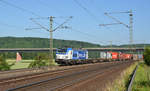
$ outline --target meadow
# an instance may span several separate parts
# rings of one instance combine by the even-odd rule
[[[150,91],[150,67],[149,67],[143,62],[144,63],[140,63],[138,68],[136,74],[132,87],[132,91]]]
[[[6,61],[10,64],[14,63],[15,61],[15,65],[12,66],[11,69],[15,69],[28,68],[29,64],[33,61],[35,60],[23,60],[16,62],[16,60],[14,59],[7,59]]]

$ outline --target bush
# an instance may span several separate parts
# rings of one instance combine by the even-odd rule
[[[10,66],[6,61],[6,57],[4,55],[0,55],[0,70],[2,71],[6,70],[10,70],[10,67],[14,65],[16,63],[12,63]]]
[[[27,67],[29,68],[33,68],[34,67],[39,68],[43,66],[48,66],[48,56],[45,54],[39,54],[35,59],[35,61],[31,62],[29,66]]]
[[[145,48],[144,55],[144,60],[147,65],[150,66],[150,48]]]

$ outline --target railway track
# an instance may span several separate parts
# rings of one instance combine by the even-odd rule
[[[97,75],[103,74],[103,73],[111,71],[113,69],[114,69],[120,65],[131,64],[131,62],[113,62],[111,63],[105,63],[101,64],[99,63],[91,65],[85,66],[77,67],[70,69],[58,71],[50,73],[43,73],[39,75],[30,76],[29,78],[25,78],[21,81],[26,80],[27,82],[23,84],[25,85],[20,85],[19,87],[19,84],[16,88],[15,85],[13,89],[6,90],[9,91],[51,91],[61,89],[67,86],[70,86],[74,84],[87,79],[93,77]],[[14,82],[16,83],[19,82],[17,81],[22,82],[18,80]],[[10,82],[7,82],[7,84],[9,83],[10,85]],[[7,87],[5,83],[6,88]]]
[[[27,69],[29,68],[25,68],[21,69],[18,69],[6,71],[0,71],[0,80],[3,79],[16,76],[23,75],[33,72],[36,70],[39,70],[37,68]]]
[[[49,67],[35,68],[29,68],[17,69],[6,71],[0,71],[0,82],[3,80],[14,79],[24,76],[35,74],[38,73],[36,74],[40,73],[52,71],[60,70],[65,69],[72,68],[75,66],[64,66],[58,67],[60,66],[55,66],[53,67]]]
[[[8,88],[12,88],[22,85],[32,82],[36,82],[42,80],[42,79],[45,80],[49,78],[50,77],[52,77],[58,75],[64,74],[66,72],[67,75],[69,73],[67,72],[72,73],[74,71],[86,69],[92,66],[93,66],[93,64],[88,64],[84,65],[80,65],[72,66],[59,67],[59,69],[54,70],[50,70],[35,72],[36,73],[32,72],[28,74],[24,74],[20,75],[13,76],[11,75],[12,77],[3,78],[3,80],[1,77],[0,82],[0,91],[4,91]],[[111,64],[109,63],[100,63],[101,65],[104,64]],[[99,65],[100,64],[96,64],[94,65]],[[10,74],[12,73],[7,73]],[[18,73],[19,74],[19,70]]]

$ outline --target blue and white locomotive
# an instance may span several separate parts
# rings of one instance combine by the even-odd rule
[[[75,49],[69,48],[65,48],[67,49],[57,49],[56,52],[56,60],[81,60],[88,59],[88,51],[87,50]]]

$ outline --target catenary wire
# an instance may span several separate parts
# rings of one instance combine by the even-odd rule
[[[42,17],[32,11],[30,11],[26,9],[16,5],[6,1],[7,0],[0,0],[0,2],[4,3],[5,4],[15,8],[21,10],[21,11],[29,13],[38,17]]]

